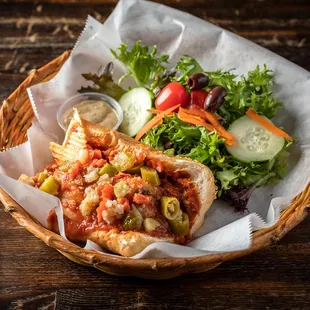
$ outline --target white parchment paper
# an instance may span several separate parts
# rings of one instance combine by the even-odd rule
[[[34,124],[28,131],[28,141],[20,146],[0,154],[0,172],[15,179],[22,173],[32,175],[49,163],[51,156],[47,146],[50,141],[62,142],[64,135],[56,120],[56,111],[68,97],[75,95],[80,87],[89,85],[80,74],[88,72],[97,72],[99,67],[113,60],[110,50],[118,47],[121,42],[133,43],[139,40],[148,45],[156,44],[160,52],[169,53],[171,64],[175,63],[183,54],[188,54],[197,59],[206,71],[236,68],[236,73],[245,74],[256,66],[266,64],[274,71],[276,78],[274,93],[277,99],[284,103],[284,107],[275,120],[276,124],[284,127],[289,134],[295,137],[297,141],[291,148],[290,166],[287,176],[275,186],[269,186],[258,189],[253,193],[248,205],[249,213],[243,214],[234,212],[233,208],[221,201],[215,201],[206,215],[204,224],[196,235],[197,239],[193,241],[186,247],[167,243],[152,244],[133,258],[159,257],[186,257],[203,255],[212,253],[245,249],[250,246],[252,231],[271,226],[277,222],[281,211],[287,207],[294,196],[301,192],[310,179],[310,103],[310,73],[275,54],[227,31],[187,14],[159,4],[137,0],[121,0],[112,14],[103,25],[89,17],[84,30],[75,46],[71,55],[60,71],[51,81],[33,86],[28,91],[36,117]],[[35,217],[40,217],[51,209],[61,209],[59,201],[56,206],[47,199],[36,200],[38,190],[13,180],[8,181],[3,174],[0,178],[0,187],[4,188],[10,195]],[[118,80],[124,71],[122,65],[115,61],[114,80]],[[85,248],[96,251],[105,251],[89,240]],[[57,211],[59,223],[65,238],[61,211]],[[26,199],[22,199],[25,187],[25,194],[32,192],[33,196],[28,195]],[[12,187],[18,187],[18,192],[14,191]]]

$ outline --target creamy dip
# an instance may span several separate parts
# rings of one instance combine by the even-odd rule
[[[70,122],[73,117],[73,108],[76,108],[82,118],[90,122],[112,129],[116,125],[118,121],[118,117],[115,110],[107,103],[101,100],[86,100],[79,103],[73,107],[65,111],[63,115],[63,122],[66,127],[68,127]]]

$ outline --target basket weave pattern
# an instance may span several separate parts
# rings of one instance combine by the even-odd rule
[[[4,191],[0,189],[0,199],[4,206],[6,211],[10,213],[18,222],[22,226],[32,233],[48,245],[56,249],[68,258],[77,263],[89,266],[92,266],[109,274],[125,276],[134,276],[153,279],[164,279],[178,276],[185,273],[190,273],[203,272],[211,269],[226,261],[249,254],[278,241],[289,231],[301,222],[310,213],[310,182],[305,189],[296,197],[293,200],[291,204],[281,215],[280,219],[277,224],[269,228],[258,231],[253,234],[253,240],[251,248],[245,250],[190,258],[160,259],[141,259],[137,260],[120,257],[112,257],[101,253],[85,250],[64,239],[59,235],[44,228],[25,211],[9,196]],[[71,52],[67,51],[43,67],[37,70],[33,70],[27,79],[4,101],[0,111],[0,151],[19,145],[27,140],[26,133],[31,124],[34,115],[29,100],[26,89],[32,85],[49,80],[55,76],[69,56]]]

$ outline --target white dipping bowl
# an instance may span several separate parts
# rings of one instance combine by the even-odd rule
[[[111,97],[101,93],[92,92],[88,92],[86,93],[82,93],[69,98],[69,99],[65,101],[63,105],[60,106],[57,113],[57,120],[61,128],[66,132],[67,128],[64,123],[63,120],[63,116],[66,111],[71,108],[83,101],[88,100],[92,100],[103,101],[110,105],[112,109],[116,112],[118,119],[118,121],[116,125],[112,128],[110,129],[117,130],[122,122],[123,118],[123,112],[119,104],[116,100]]]

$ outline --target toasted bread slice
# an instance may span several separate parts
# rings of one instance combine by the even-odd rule
[[[61,146],[51,142],[50,148],[55,159],[60,163],[67,160],[72,161],[76,158],[80,150],[84,148],[88,142],[92,146],[111,151],[124,150],[136,154],[142,151],[147,153],[147,159],[154,159],[161,162],[165,170],[165,165],[169,165],[170,169],[186,171],[192,181],[197,187],[197,192],[199,207],[195,218],[191,219],[190,234],[194,234],[199,229],[203,223],[205,214],[210,207],[216,196],[216,188],[213,175],[210,169],[204,165],[191,159],[169,156],[133,139],[121,133],[94,124],[81,119],[76,112],[67,132],[63,145]],[[147,246],[155,242],[166,241],[173,242],[173,238],[156,238],[145,233],[134,231],[119,232],[116,228],[107,232],[103,231],[95,231],[87,238],[114,252],[126,256],[132,256],[140,252]]]

